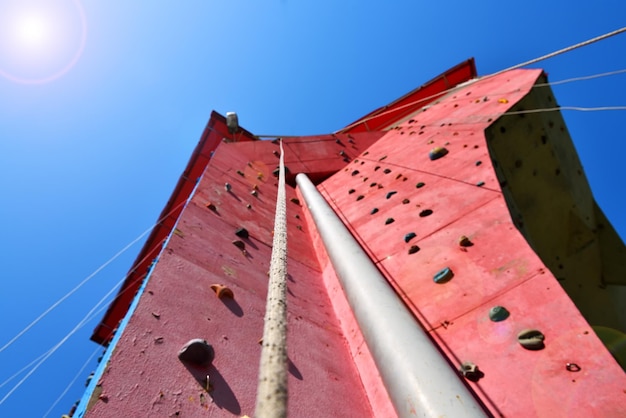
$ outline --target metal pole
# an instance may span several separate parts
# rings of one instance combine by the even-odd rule
[[[287,327],[287,302],[286,298],[287,256],[286,200],[285,183],[284,154],[281,140],[280,146],[279,181],[275,217],[273,244],[270,266],[270,272],[263,336],[263,340],[256,405],[255,418],[281,418],[287,416],[287,381],[288,373],[286,341]]]
[[[397,413],[401,417],[484,417],[486,413],[455,371],[434,344],[342,222],[337,216],[305,174],[298,174],[296,180],[335,270]]]

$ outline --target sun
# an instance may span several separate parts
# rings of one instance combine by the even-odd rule
[[[83,51],[86,39],[86,21],[83,9],[79,0],[1,0],[0,5],[0,74],[12,81],[29,84],[41,84],[57,79],[66,73],[75,65]]]

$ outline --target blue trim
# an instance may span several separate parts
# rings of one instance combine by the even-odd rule
[[[147,284],[160,258],[163,251],[169,242],[175,230],[182,215],[195,193],[199,184],[200,177],[193,190],[188,198],[184,208],[167,238],[163,244],[160,252],[151,264],[147,274],[142,283],[126,314],[120,323],[116,332],[100,361],[94,375],[81,398],[73,416],[77,418],[82,418],[87,411],[87,407],[95,389],[97,384],[100,380],[113,353],[117,344],[136,309]]]

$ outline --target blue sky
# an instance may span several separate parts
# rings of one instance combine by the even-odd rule
[[[506,2],[330,1],[156,1],[0,0],[0,219],[4,222],[0,256],[0,348],[34,319],[155,222],[176,183],[213,109],[219,112],[237,111],[241,125],[255,134],[315,134],[331,132],[402,95],[473,55],[482,76],[624,26],[625,6],[622,1],[572,2],[567,6],[545,1]],[[563,113],[597,200],[620,235],[626,237],[623,157],[626,153],[626,136],[621,124],[626,111],[585,112]],[[85,380],[101,350],[88,339],[102,313],[77,332],[0,405],[0,416],[43,417],[89,357],[98,352],[48,416],[59,417],[83,394]],[[24,335],[0,353],[0,399],[4,398],[26,372],[7,382],[8,378],[60,341],[125,274],[140,249],[140,242],[114,261]],[[626,38],[625,34],[535,65],[546,70],[551,81],[626,68]],[[554,86],[558,103],[564,106],[623,106],[626,74]],[[28,3],[31,20],[10,13]]]

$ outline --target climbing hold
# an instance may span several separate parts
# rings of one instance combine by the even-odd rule
[[[405,244],[406,243],[407,243],[412,239],[416,237],[416,233],[412,232],[408,232],[404,237]]]
[[[209,287],[216,293],[216,294],[219,299],[228,298],[234,298],[234,295],[231,289],[226,286],[222,284],[214,284]]]
[[[429,153],[429,159],[432,161],[439,159],[448,154],[448,150],[446,148],[442,147],[434,147]]]
[[[378,183],[374,182],[370,184],[370,187],[373,187],[377,185],[377,184]]]
[[[539,330],[533,329],[526,329],[518,333],[517,339],[521,346],[529,350],[542,350],[545,346],[544,341],[545,337]]]
[[[483,162],[479,160],[475,162],[475,164],[476,166],[480,166],[482,163]]]
[[[293,216],[297,219],[300,219],[300,216],[297,214]]]
[[[382,167],[378,166],[375,166],[374,171],[376,171],[380,169]]]
[[[421,182],[419,182],[416,184],[416,188],[421,188],[425,186],[425,183]]]
[[[351,175],[354,176],[359,174],[359,171],[357,170],[353,170],[355,171],[352,171]]]
[[[419,214],[420,217],[425,217],[430,215],[434,212],[430,209],[423,209]]]
[[[342,144],[340,140],[338,139],[337,139],[334,141],[338,144]]]
[[[355,189],[349,189],[348,194],[351,194],[355,192]]]
[[[447,282],[451,279],[452,279],[454,275],[452,271],[449,267],[447,267],[437,272],[433,277],[433,279],[435,283],[442,284]]]
[[[397,191],[391,191],[386,194],[386,199],[390,199],[390,197],[392,197],[395,193],[396,195]]]
[[[386,225],[393,223],[395,220],[392,218],[387,218],[385,222],[385,226]]]
[[[274,149],[273,154],[278,157],[280,155],[278,151],[276,149],[275,151]]]
[[[251,204],[247,204],[246,207],[247,209],[251,209],[252,207],[252,205]]]
[[[389,169],[385,169],[382,171],[386,174],[388,174],[392,171]]]
[[[346,154],[344,150],[341,150],[339,153],[340,156],[346,156]]]
[[[420,249],[417,245],[413,245],[409,248],[408,253],[409,254],[413,254],[419,251]]]
[[[459,238],[458,243],[461,247],[469,247],[473,245],[473,244],[467,236],[463,235]]]
[[[467,379],[474,382],[478,381],[484,375],[479,369],[477,365],[471,362],[465,362],[461,364],[460,371],[463,376]]]
[[[387,158],[387,155],[385,155],[381,157],[380,156],[379,161],[381,161]]]
[[[290,201],[295,204],[299,205],[300,203],[299,199],[294,197],[290,198]]]
[[[508,318],[510,314],[508,310],[502,306],[495,306],[490,309],[489,313],[489,317],[491,321],[495,322],[499,322],[504,320]]]
[[[193,339],[189,341],[179,350],[178,355],[179,360],[190,363],[203,366],[211,363],[215,355],[213,347],[204,340],[202,339]]]
[[[363,199],[364,197],[364,195],[359,195],[356,199],[356,201],[359,201]]]
[[[278,177],[280,173],[280,168],[277,167],[274,171],[273,169],[272,175],[276,177]]]
[[[245,244],[243,241],[239,240],[235,240],[231,242],[233,243],[232,244],[238,248],[243,251],[245,251]]]
[[[409,202],[411,201],[407,198],[403,199],[402,203],[405,204],[411,203]]]
[[[254,197],[258,196],[258,191],[254,189],[251,191],[251,195],[256,196]]]
[[[508,103],[508,99],[504,98],[500,98],[498,101],[499,103],[504,104]]]
[[[578,364],[574,363],[566,363],[566,370],[570,372],[579,372],[581,371],[581,367]]]
[[[485,185],[485,182],[483,181],[479,181],[476,185],[476,186],[481,187]]]
[[[370,153],[367,151],[366,151],[361,155],[366,156]]]
[[[226,191],[229,191],[227,192],[231,191],[232,187],[229,183],[225,183],[224,187]]]
[[[402,176],[402,174],[398,174],[396,177],[396,180],[400,179]]]
[[[245,177],[245,175],[243,171],[239,170],[237,170],[237,174],[238,174],[243,177]]]
[[[382,184],[378,184],[377,186],[380,190],[381,188],[382,190],[383,186]]]
[[[241,227],[237,229],[236,228],[235,235],[241,238],[245,239],[249,237],[249,233],[246,228]]]
[[[377,208],[373,208],[370,213],[370,214],[374,214],[378,212],[380,210]]]
[[[303,230],[301,225],[297,225],[296,228],[301,231]]]
[[[217,207],[212,203],[210,202],[206,204],[206,207],[210,210],[216,212],[217,212]]]

